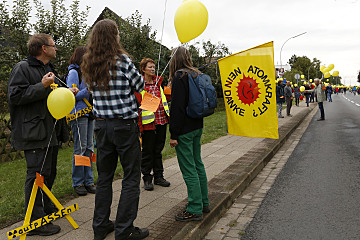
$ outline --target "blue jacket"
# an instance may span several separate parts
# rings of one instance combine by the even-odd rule
[[[71,111],[71,114],[75,112],[75,109],[76,109],[77,112],[88,107],[84,101],[83,102],[83,98],[86,98],[89,102],[89,98],[90,94],[83,80],[79,86],[79,78],[78,73],[76,69],[70,69],[75,67],[75,68],[79,69],[80,68],[79,66],[75,64],[71,64],[68,68],[69,72],[66,81],[68,87],[72,88],[72,84],[76,84],[79,91],[75,97],[76,103],[75,102],[75,107],[76,108]],[[88,117],[88,114],[84,115]]]
[[[295,87],[294,89],[295,97],[296,99],[300,98],[301,94],[300,89],[299,87]]]

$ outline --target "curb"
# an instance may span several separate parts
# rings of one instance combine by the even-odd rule
[[[265,139],[238,159],[222,172],[208,182],[209,199],[211,204],[211,212],[204,215],[204,219],[199,222],[190,222],[186,223],[174,221],[174,215],[175,213],[185,209],[186,199],[171,209],[149,226],[150,235],[147,240],[157,239],[168,240],[200,240],[207,234],[210,229],[223,215],[236,199],[245,189],[277,152],[280,148],[302,122],[305,118],[317,105],[313,104],[308,108],[303,110],[293,117],[291,121],[286,123],[279,128],[279,139]]]

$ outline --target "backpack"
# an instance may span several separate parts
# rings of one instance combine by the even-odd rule
[[[189,100],[188,105],[186,109],[186,114],[191,118],[201,118],[206,117],[213,114],[214,110],[217,106],[217,100],[216,91],[212,84],[210,76],[205,74],[201,73],[196,77],[196,73],[188,73],[189,89]]]
[[[70,70],[75,69],[77,71],[79,80],[79,87],[82,81],[82,74],[80,69],[75,67],[72,68],[70,68],[67,72],[67,73],[60,77],[60,80],[67,84],[67,77],[70,71]]]

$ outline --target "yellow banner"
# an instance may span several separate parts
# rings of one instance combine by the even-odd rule
[[[278,120],[276,110],[276,90],[275,77],[274,56],[273,41],[242,52],[240,52],[218,60],[220,71],[223,91],[227,117],[228,129],[229,134],[248,137],[257,137],[278,139]]]

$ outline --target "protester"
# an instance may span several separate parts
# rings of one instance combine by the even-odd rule
[[[332,97],[331,96],[333,92],[333,89],[330,82],[329,84],[326,88],[327,95],[329,103],[330,102],[332,102]]]
[[[314,103],[315,101],[316,93],[312,92],[310,95],[310,97],[309,102],[310,102]],[[309,85],[310,89],[314,89],[315,88],[315,84],[313,83]],[[316,101],[317,103],[317,98]]]
[[[58,143],[55,130],[53,132],[55,120],[51,115],[47,107],[47,98],[51,91],[50,84],[54,83],[55,75],[55,71],[50,61],[55,58],[57,49],[55,43],[50,35],[44,34],[34,34],[28,41],[27,46],[30,56],[16,64],[12,70],[8,84],[8,99],[12,129],[11,133],[12,145],[16,150],[24,150],[25,158],[27,166],[27,174],[25,182],[25,212],[27,209],[37,172],[44,177],[44,184],[51,190],[53,184],[56,176],[56,171],[58,147]],[[30,221],[34,221],[57,210],[43,192],[39,188],[35,201]],[[27,233],[28,236],[35,235],[52,235],[57,233],[61,230],[60,226],[49,223]]]
[[[75,166],[75,155],[85,156],[90,158],[92,153],[94,152],[93,146],[93,142],[94,120],[90,114],[84,114],[71,121],[70,122],[72,132],[74,141],[73,159],[72,166],[72,177],[73,183],[72,185],[75,191],[78,195],[83,196],[89,192],[95,194],[96,189],[94,182],[92,167],[84,166]],[[90,94],[86,86],[84,81],[82,81],[82,76],[80,66],[84,55],[86,51],[85,47],[81,46],[76,48],[69,62],[70,66],[68,68],[68,75],[66,80],[68,87],[72,87],[74,83],[79,91],[75,96],[76,103],[74,108],[71,112],[71,114],[76,114],[82,110],[89,107],[90,103]]]
[[[313,90],[304,90],[308,93],[315,92],[317,97],[318,104],[321,115],[322,116],[318,119],[316,120],[320,121],[325,120],[325,116],[324,111],[323,102],[326,101],[325,90],[325,86],[322,84],[321,84],[320,80],[316,78],[314,81],[316,86]]]
[[[282,106],[285,101],[284,94],[283,82],[282,80],[278,80],[278,85],[276,87],[276,98],[277,106],[278,118],[285,118],[282,115]]]
[[[140,103],[146,91],[147,92],[161,99],[159,106],[155,113],[140,109],[139,116],[139,124],[142,140],[142,151],[141,170],[143,175],[144,187],[145,190],[152,191],[154,188],[152,181],[154,177],[154,184],[166,187],[170,187],[170,182],[164,179],[163,173],[164,171],[162,159],[162,151],[164,147],[166,138],[167,125],[169,121],[169,108],[163,88],[161,86],[163,78],[157,78],[155,75],[155,63],[152,59],[144,58],[140,64],[140,70],[143,75],[145,82],[145,89],[141,93],[136,95]]]
[[[292,117],[292,115],[290,113],[292,105],[292,102],[293,98],[291,84],[289,80],[288,82],[287,80],[286,85],[284,89],[284,93],[285,99],[287,106],[287,116]]]
[[[92,28],[87,44],[87,51],[84,56],[81,67],[84,80],[91,91],[93,98],[95,120],[95,133],[97,149],[97,166],[98,176],[95,199],[95,205],[93,221],[94,240],[103,239],[114,230],[114,223],[109,220],[113,193],[112,184],[119,156],[124,173],[122,183],[121,195],[119,200],[115,223],[115,240],[130,239],[142,239],[150,235],[148,230],[134,227],[133,223],[137,216],[140,190],[141,170],[140,171],[141,154],[138,122],[138,106],[134,92],[140,93],[144,88],[144,80],[121,45],[117,23],[111,20],[106,19],[98,22]]]
[[[188,197],[188,203],[186,209],[174,217],[178,221],[195,221],[202,220],[203,216],[203,212],[210,212],[208,195],[207,178],[204,165],[201,159],[201,138],[203,127],[203,118],[191,118],[186,115],[186,108],[188,104],[189,90],[188,74],[195,74],[194,77],[201,73],[199,70],[193,67],[190,52],[183,47],[178,47],[172,51],[173,58],[170,63],[170,81],[172,85],[172,89],[170,115],[170,146],[175,147],[178,161],[183,177],[187,187]]]
[[[304,93],[306,100],[307,107],[309,107],[310,98],[312,97],[312,93],[310,92],[305,91]],[[311,86],[310,88],[309,84],[305,84],[305,90],[311,90]]]
[[[299,107],[300,99],[301,94],[300,89],[296,83],[294,86],[295,103],[295,105]]]

